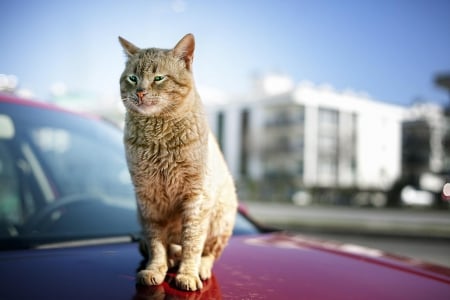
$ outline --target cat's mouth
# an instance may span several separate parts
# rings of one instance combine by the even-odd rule
[[[153,98],[146,98],[142,99],[136,98],[132,100],[134,100],[133,102],[136,106],[141,107],[151,107],[156,105],[159,103],[159,99],[155,97],[151,97]]]
[[[159,112],[161,108],[161,99],[158,97],[145,97],[141,98],[137,97],[129,98],[132,101],[129,101],[130,105],[129,108],[138,112],[145,115],[152,115]]]

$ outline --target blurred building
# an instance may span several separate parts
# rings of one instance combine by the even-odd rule
[[[447,73],[442,73],[435,76],[435,84],[439,87],[444,89],[448,94],[448,100],[447,104],[443,108],[444,119],[445,133],[443,137],[443,143],[442,141],[444,157],[443,168],[443,172],[448,177],[446,178],[447,182],[450,181],[450,72],[445,72]]]
[[[436,104],[425,102],[417,102],[408,109],[403,123],[402,148],[402,174],[407,174],[411,176],[418,176],[424,172],[441,173],[444,169],[444,165],[450,154],[445,152],[444,146],[444,142],[447,132],[447,121],[444,112],[444,108]]]
[[[401,175],[401,136],[402,124],[405,108],[373,100],[366,95],[349,91],[339,92],[327,86],[318,86],[308,83],[302,83],[297,86],[286,84],[284,90],[264,92],[263,82],[254,94],[231,104],[210,106],[209,111],[212,125],[233,174],[238,182],[247,181],[262,182],[265,189],[277,182],[283,185],[288,198],[297,190],[320,188],[328,189],[343,188],[386,190]]]
[[[405,115],[405,119],[402,126],[402,174],[391,190],[390,195],[390,202],[395,205],[395,198],[403,204],[413,204],[422,203],[439,207],[445,207],[445,203],[440,200],[443,187],[450,177],[449,169],[450,155],[449,149],[450,141],[450,123],[444,107],[428,102],[417,102],[410,107]]]

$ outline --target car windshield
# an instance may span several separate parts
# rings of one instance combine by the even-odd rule
[[[3,123],[0,130],[0,236],[2,248],[31,247],[48,243],[93,238],[123,236],[138,236],[140,231],[136,216],[136,205],[132,186],[126,163],[122,140],[122,132],[115,126],[96,118],[30,105],[22,105],[0,102],[0,123]],[[255,227],[240,216],[234,233],[255,233]]]

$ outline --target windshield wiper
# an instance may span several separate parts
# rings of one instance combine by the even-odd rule
[[[22,250],[29,249],[46,249],[65,248],[107,244],[136,242],[140,240],[140,233],[132,233],[128,234],[118,235],[96,236],[89,237],[83,236],[78,237],[68,236],[63,238],[59,237],[19,237],[0,239],[0,251]]]
[[[66,248],[77,247],[97,245],[111,244],[120,243],[128,243],[136,241],[132,235],[124,235],[126,236],[108,237],[90,238],[86,239],[72,240],[60,242],[49,243],[41,244],[35,247],[35,249],[45,249]]]

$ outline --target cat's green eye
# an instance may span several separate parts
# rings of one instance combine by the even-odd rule
[[[135,75],[129,75],[127,78],[128,81],[133,84],[137,84],[138,80],[137,76]]]
[[[154,79],[155,82],[157,82],[161,81],[166,77],[164,76],[155,76]]]

